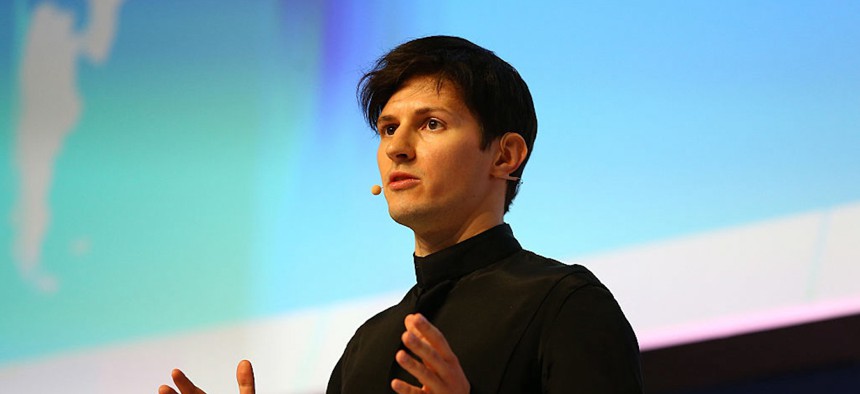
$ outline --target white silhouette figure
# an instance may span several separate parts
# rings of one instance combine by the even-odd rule
[[[84,32],[74,32],[74,15],[49,2],[39,4],[32,12],[20,70],[20,115],[16,131],[15,161],[20,181],[20,185],[13,226],[15,233],[15,259],[23,278],[43,292],[55,291],[59,287],[56,279],[41,267],[42,245],[50,223],[49,191],[51,187],[55,160],[66,136],[73,131],[81,115],[82,104],[77,87],[77,63],[80,56],[95,64],[102,64],[107,58],[114,38],[119,7],[124,0],[89,0],[89,24]]]

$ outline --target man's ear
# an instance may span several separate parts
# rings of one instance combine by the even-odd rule
[[[512,132],[508,132],[499,139],[499,150],[491,172],[492,177],[510,180],[518,180],[518,178],[511,176],[522,164],[526,159],[528,152],[528,147],[523,137],[519,134]]]

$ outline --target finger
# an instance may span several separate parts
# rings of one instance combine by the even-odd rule
[[[451,383],[458,382],[468,388],[468,381],[464,374],[462,368],[456,355],[450,347],[443,334],[421,314],[414,314],[404,323],[408,326],[408,331],[414,333],[419,333],[427,347],[433,351],[424,350],[422,353],[415,352],[430,370],[434,371],[439,381],[444,382],[446,386]]]
[[[425,386],[429,386],[434,387],[438,386],[441,382],[438,375],[433,371],[431,370],[423,363],[410,356],[407,352],[400,350],[395,354],[395,359],[401,367],[421,382]]]
[[[174,389],[169,386],[165,385],[161,385],[158,390],[158,394],[178,394]]]
[[[205,394],[205,392],[194,385],[186,376],[182,371],[178,369],[174,369],[171,374],[174,382],[181,394]]]
[[[426,341],[445,361],[452,362],[457,361],[455,356],[443,334],[422,315],[419,313],[413,315],[407,316],[405,323],[407,330],[411,332]]]
[[[401,339],[405,346],[415,354],[421,361],[417,361],[433,373],[437,373],[449,367],[447,365],[438,353],[425,340],[420,338],[410,331],[407,331],[402,334]],[[425,384],[429,383],[423,380],[418,376],[415,376]]]
[[[398,394],[418,394],[422,393],[422,390],[403,381],[399,379],[394,379],[391,383],[391,388]]]
[[[236,376],[239,388],[239,394],[255,394],[255,384],[253,370],[251,363],[247,360],[241,360],[237,367]]]
[[[424,364],[436,373],[442,381],[450,381],[459,379],[462,374],[462,369],[456,356],[448,344],[443,334],[424,317],[420,313],[407,318],[405,323],[407,327],[407,331],[422,338],[424,344],[421,348],[417,347],[412,351],[423,360]]]

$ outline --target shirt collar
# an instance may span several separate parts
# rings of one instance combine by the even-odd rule
[[[422,289],[427,289],[443,281],[455,279],[496,262],[520,250],[521,246],[515,238],[509,225],[503,223],[461,242],[427,256],[421,257],[413,255],[417,282]]]

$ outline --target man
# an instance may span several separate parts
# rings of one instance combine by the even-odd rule
[[[609,292],[584,267],[564,265],[523,250],[502,218],[515,196],[538,128],[532,99],[526,84],[509,64],[469,41],[453,37],[428,37],[405,43],[381,58],[360,84],[360,98],[369,124],[379,132],[380,141],[377,158],[391,217],[414,231],[416,283],[400,303],[368,320],[354,335],[332,374],[328,392],[385,392],[388,386],[400,393],[435,392],[642,392],[635,335]]]
[[[486,49],[461,38],[437,36],[410,41],[385,54],[362,80],[358,92],[369,124],[379,132],[378,163],[391,218],[414,231],[416,284],[399,303],[368,320],[356,332],[333,371],[328,386],[328,393],[496,393],[640,393],[642,386],[635,335],[609,291],[585,267],[565,265],[522,249],[503,218],[518,190],[519,181],[535,139],[537,124],[532,98],[525,83],[511,66]],[[242,362],[236,375],[240,383],[253,392],[253,379],[248,362]],[[178,370],[173,371],[177,385],[195,389]]]

